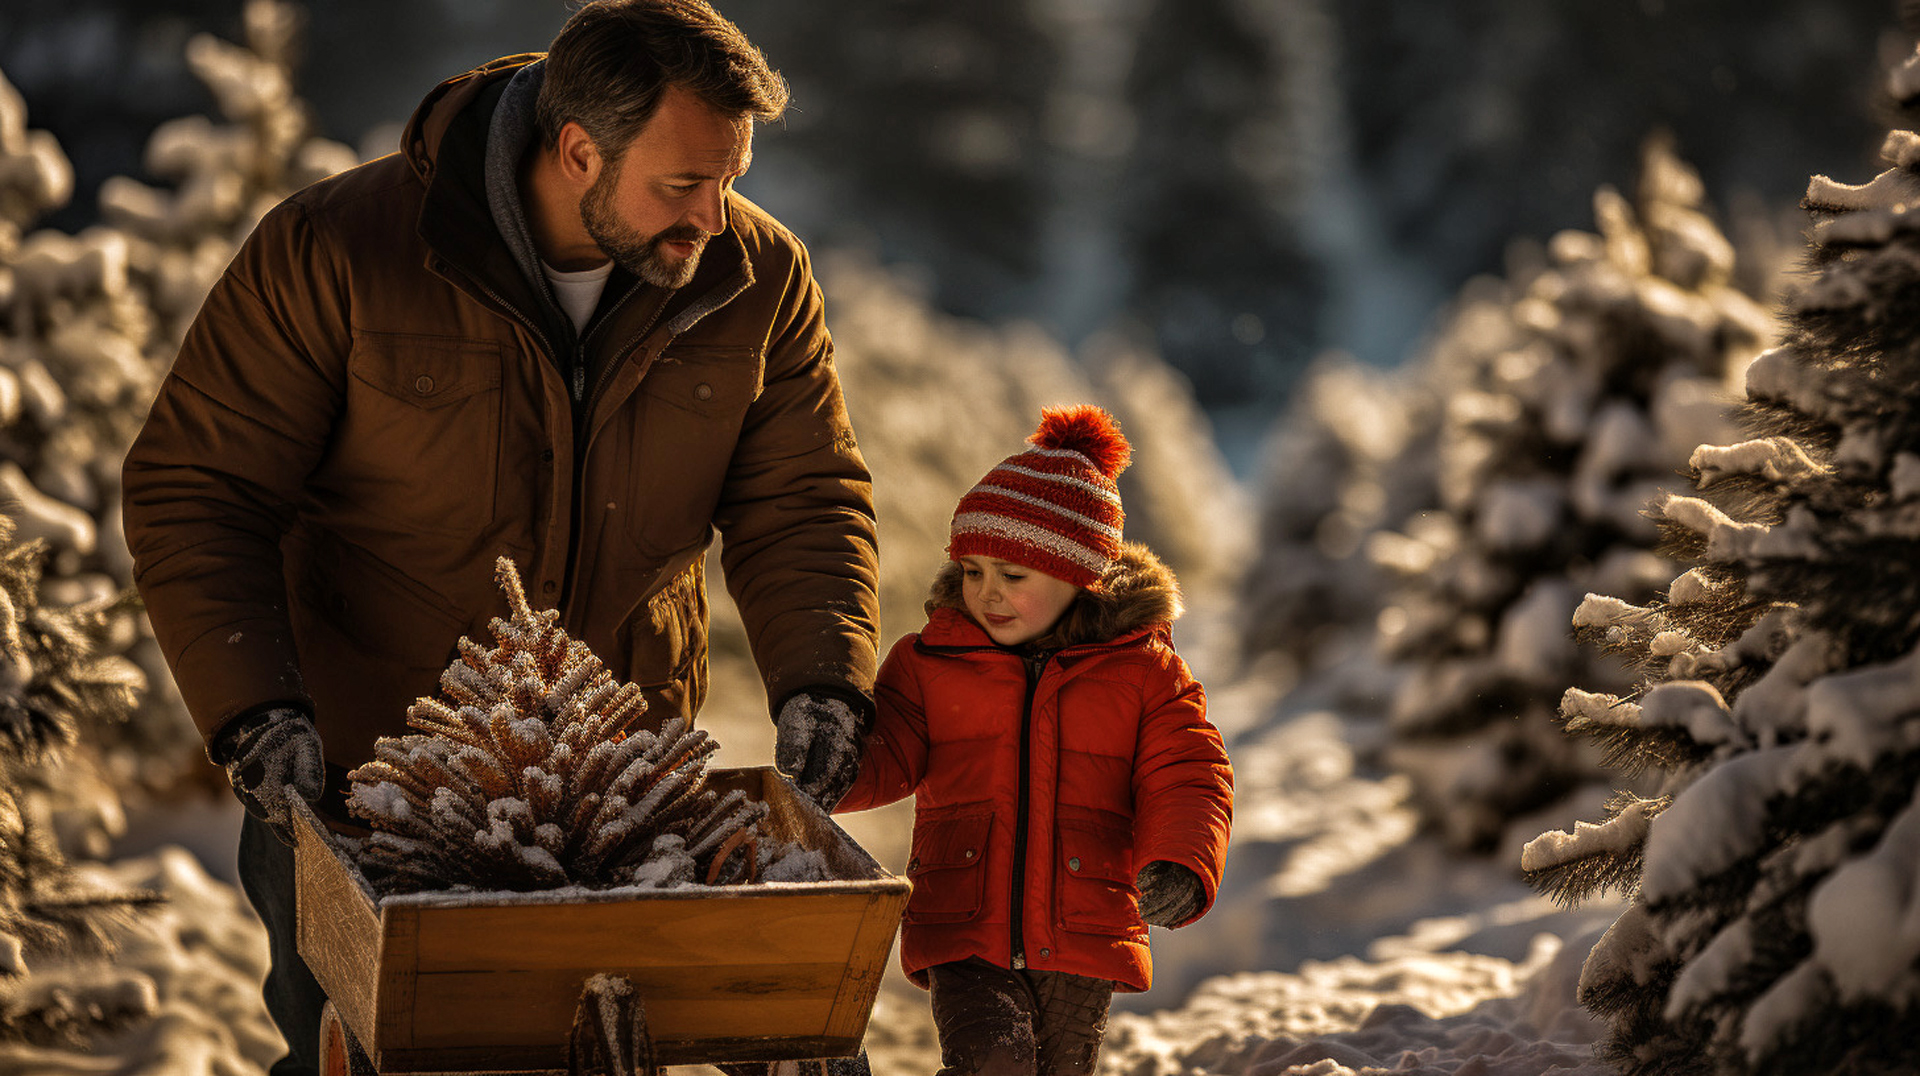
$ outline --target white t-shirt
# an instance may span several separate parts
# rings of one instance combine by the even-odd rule
[[[583,332],[596,307],[613,268],[612,259],[598,267],[581,271],[563,272],[542,262],[542,269],[553,288],[557,301],[573,322],[576,333]]]

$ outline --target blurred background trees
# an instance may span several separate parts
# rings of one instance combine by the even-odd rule
[[[1189,378],[1242,474],[1253,464],[1254,444],[1300,372],[1321,351],[1340,348],[1378,366],[1398,363],[1439,306],[1472,274],[1499,271],[1510,236],[1547,234],[1585,219],[1591,191],[1629,185],[1642,138],[1664,126],[1731,216],[1737,244],[1765,231],[1818,167],[1871,160],[1881,126],[1873,115],[1873,43],[1890,25],[1886,0],[1711,2],[1568,0],[1548,6],[1477,0],[1415,5],[1383,0],[999,0],[935,9],[901,0],[795,5],[782,0],[730,0],[719,5],[765,49],[796,90],[786,129],[765,132],[744,189],[817,246],[867,246],[882,263],[920,266],[934,308],[967,318],[1034,320],[1073,349],[1099,332],[1126,330]],[[245,40],[239,0],[11,0],[0,14],[0,65],[74,161],[78,194],[53,222],[71,230],[90,215],[95,189],[109,175],[141,175],[143,144],[158,123],[214,106],[183,60],[194,32]],[[401,5],[335,0],[307,11],[296,77],[320,133],[372,153],[433,82],[494,55],[543,48],[569,10],[560,0],[429,0]]]

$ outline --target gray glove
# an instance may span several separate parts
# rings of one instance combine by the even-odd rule
[[[1173,861],[1157,860],[1148,863],[1137,874],[1136,884],[1139,891],[1139,907],[1142,918],[1152,926],[1170,927],[1189,918],[1199,910],[1204,899],[1204,891],[1200,878],[1190,869]]]
[[[824,810],[830,811],[848,791],[860,769],[864,735],[870,722],[866,714],[839,697],[802,691],[790,696],[783,704],[776,719],[775,766],[794,780],[799,789]]]
[[[298,709],[276,708],[237,718],[233,727],[221,731],[212,754],[224,767],[235,795],[249,814],[265,823],[282,842],[290,846],[295,843],[290,797],[297,795],[311,804],[320,798],[325,783],[321,742],[310,718]]]

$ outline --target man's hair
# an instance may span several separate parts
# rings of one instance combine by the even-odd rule
[[[656,111],[665,87],[676,84],[723,113],[769,121],[782,115],[790,95],[785,81],[744,34],[703,0],[593,0],[575,11],[551,44],[536,107],[536,122],[544,147],[553,147],[565,122],[579,123],[608,162],[618,162],[633,138]]]

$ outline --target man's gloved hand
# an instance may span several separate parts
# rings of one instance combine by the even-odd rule
[[[776,718],[775,766],[793,779],[798,788],[824,810],[829,812],[847,792],[859,772],[864,736],[871,721],[867,714],[845,700],[828,694],[801,691],[788,697]]]
[[[1204,891],[1200,878],[1190,869],[1173,861],[1155,860],[1145,865],[1137,874],[1136,884],[1140,894],[1139,905],[1142,918],[1152,926],[1170,927],[1187,919],[1199,910],[1204,899]]]
[[[294,708],[275,708],[243,716],[219,734],[210,753],[225,768],[234,793],[248,813],[268,825],[282,842],[292,847],[294,840],[290,796],[296,795],[312,804],[320,798],[325,784],[321,741],[310,717]]]

